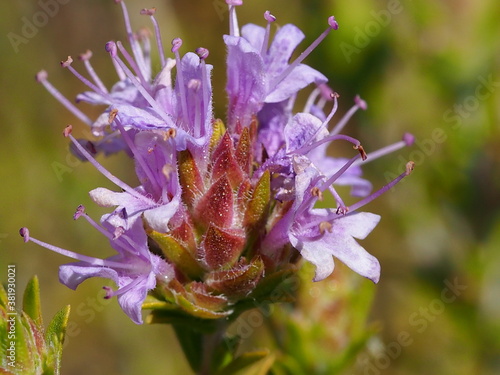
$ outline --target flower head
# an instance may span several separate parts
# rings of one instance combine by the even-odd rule
[[[22,229],[23,238],[80,261],[60,266],[60,281],[73,289],[85,279],[95,276],[110,278],[119,288],[107,296],[116,295],[124,311],[137,323],[142,322],[140,308],[148,293],[161,301],[163,310],[179,310],[185,314],[207,319],[226,317],[256,296],[263,297],[273,283],[292,269],[299,259],[298,254],[316,266],[315,280],[322,280],[334,271],[334,256],[362,276],[378,283],[381,264],[354,240],[364,239],[378,223],[380,215],[357,211],[408,175],[413,167],[411,162],[399,177],[371,195],[372,184],[361,177],[361,165],[367,158],[372,160],[413,143],[413,136],[406,134],[402,141],[367,155],[359,140],[341,133],[356,110],[367,108],[366,103],[357,96],[352,108],[331,127],[338,107],[338,95],[328,86],[326,76],[302,62],[338,24],[334,17],[328,18],[325,31],[292,62],[291,56],[305,36],[295,25],[284,25],[273,34],[271,28],[276,18],[267,11],[264,15],[266,27],[249,24],[239,28],[236,9],[243,1],[227,0],[230,18],[230,33],[224,36],[227,52],[227,84],[228,110],[225,123],[214,116],[212,105],[211,65],[207,63],[209,51],[203,47],[181,56],[182,39],[172,39],[170,57],[166,57],[153,9],[143,9],[140,13],[152,19],[161,68],[155,77],[151,65],[151,45],[149,32],[133,33],[125,4],[121,1],[130,49],[120,42],[107,42],[106,49],[118,75],[118,82],[108,91],[90,64],[90,51],[80,56],[90,80],[73,68],[71,57],[61,63],[90,89],[77,96],[77,101],[106,106],[97,120],[91,120],[52,86],[43,70],[36,77],[53,96],[90,127],[99,140],[94,142],[78,140],[71,135],[71,125],[64,131],[77,155],[91,163],[121,191],[97,188],[89,193],[97,205],[114,208],[97,225],[80,208],[76,216],[83,216],[108,239],[118,254],[104,260],[83,256],[29,237],[27,229]],[[123,149],[133,160],[138,182],[132,187],[110,172],[93,157],[100,151],[109,154]],[[333,141],[351,143],[355,154],[342,158],[328,156],[327,148]],[[335,185],[350,185],[353,196],[364,198],[348,206],[336,191]],[[295,111],[296,93],[313,85],[304,109]],[[317,209],[316,204],[327,192],[333,196],[335,207]]]

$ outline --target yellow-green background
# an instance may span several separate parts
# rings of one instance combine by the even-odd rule
[[[399,139],[404,130],[414,133],[421,145],[395,153],[366,167],[366,174],[378,187],[386,183],[386,175],[398,173],[401,160],[411,156],[418,163],[413,175],[392,192],[370,204],[366,210],[383,215],[383,220],[363,245],[382,262],[382,278],[377,287],[370,322],[380,323],[379,343],[391,344],[403,330],[410,333],[412,342],[381,374],[496,374],[500,369],[500,153],[500,26],[500,4],[497,0],[347,1],[252,0],[238,9],[241,23],[250,21],[263,24],[262,13],[269,8],[281,24],[293,22],[304,30],[310,43],[325,27],[327,15],[334,13],[341,26],[305,61],[327,75],[333,88],[341,94],[341,112],[346,111],[357,92],[367,101],[370,109],[352,119],[347,132],[360,138],[366,149],[372,150]],[[28,278],[37,273],[40,279],[45,320],[66,304],[72,304],[72,325],[63,359],[63,374],[183,374],[189,371],[168,326],[136,326],[122,313],[114,300],[103,305],[100,292],[102,280],[88,280],[75,292],[57,283],[57,267],[67,260],[44,249],[24,244],[16,232],[20,226],[29,226],[33,236],[90,255],[111,254],[103,238],[82,221],[74,222],[71,218],[77,204],[85,204],[95,219],[104,211],[91,204],[87,192],[97,186],[113,187],[88,164],[75,164],[68,158],[67,143],[60,132],[70,122],[77,130],[85,127],[34,82],[34,73],[45,67],[52,82],[71,98],[84,87],[57,63],[68,55],[76,56],[88,48],[94,50],[93,64],[109,86],[115,78],[103,44],[110,39],[125,39],[120,10],[111,0],[68,0],[16,54],[7,33],[21,34],[24,16],[29,20],[42,9],[36,0],[3,0],[0,5],[0,279],[4,282],[7,264],[16,263],[19,298]],[[218,116],[224,116],[224,47],[221,37],[227,29],[227,13],[217,13],[222,0],[131,1],[127,1],[135,28],[149,24],[149,19],[135,15],[140,8],[156,6],[167,50],[172,37],[184,37],[186,51],[202,45],[210,49],[210,60],[215,66],[215,100]],[[431,316],[422,332],[408,320],[440,299],[446,280],[456,280],[468,288],[453,302],[445,304],[445,310]],[[133,184],[134,178],[128,160],[121,155],[101,161],[120,177]],[[392,6],[401,11],[377,29],[374,14]],[[494,81],[489,97],[477,98],[476,89],[484,78]],[[459,119],[450,120],[445,116],[458,105],[470,105]],[[355,43],[358,33],[371,31],[366,47]],[[348,44],[359,49],[347,58],[340,47]],[[68,167],[60,179],[54,171],[55,165]],[[436,131],[441,133],[439,141],[432,141]],[[336,321],[325,319],[324,325],[335,325]]]

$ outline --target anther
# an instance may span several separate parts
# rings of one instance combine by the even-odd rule
[[[332,224],[326,221],[322,221],[319,225],[319,229],[321,234],[324,234],[327,230],[330,234],[332,230]]]
[[[410,175],[413,170],[414,170],[415,164],[413,161],[409,161],[406,165],[406,176]]]
[[[110,54],[112,58],[116,58],[117,54],[117,46],[115,42],[111,41],[105,44],[105,50]]]
[[[109,299],[111,298],[113,294],[113,290],[108,286],[103,286],[102,289],[105,290],[106,294],[105,293],[104,299]],[[117,2],[120,0],[114,0]]]
[[[63,131],[63,133],[64,137],[68,137],[72,132],[72,125],[67,125]]]
[[[353,147],[354,149],[359,151],[360,154],[363,161],[367,159],[367,155],[365,151],[364,150],[363,146],[360,144],[358,145],[354,145]]]
[[[264,17],[267,22],[271,23],[276,21],[276,17],[269,12],[271,11],[265,11],[264,16]]]
[[[121,226],[117,227],[116,227],[113,233],[113,240],[115,240],[117,239],[125,233],[125,229]]]
[[[187,87],[195,92],[196,92],[200,89],[201,85],[201,81],[197,79],[191,79],[188,83]]]
[[[231,6],[240,6],[244,3],[243,2],[242,0],[226,0],[226,4],[230,5]]]
[[[78,59],[82,61],[86,61],[90,60],[93,54],[91,50],[86,50],[85,52],[80,54],[78,57]]]
[[[182,43],[183,43],[181,38],[176,38],[171,41],[172,47],[171,52],[174,53],[178,51],[182,45]]]
[[[339,26],[337,21],[336,20],[334,16],[330,16],[328,19],[328,23],[330,27],[334,30],[338,30]]]
[[[360,108],[360,109],[365,110],[367,109],[367,105],[366,101],[365,101],[358,95],[356,95],[354,99],[355,104]]]
[[[311,195],[318,198],[319,201],[321,201],[323,200],[323,196],[321,191],[319,187],[313,187],[311,190]]]
[[[29,231],[27,227],[22,227],[21,229],[20,227],[19,233],[23,239],[25,243],[29,242],[30,238],[29,235]]]
[[[68,67],[72,64],[73,60],[71,57],[72,56],[68,56],[66,60],[65,61],[61,61],[60,64],[63,68],[67,68]]]
[[[76,210],[73,216],[73,219],[76,220],[82,216],[85,212],[85,207],[83,205],[79,205]]]
[[[108,124],[111,125],[114,121],[118,113],[118,111],[115,107],[115,109],[111,110],[108,117]]]
[[[209,52],[208,49],[201,47],[200,47],[195,50],[196,54],[200,57],[200,59],[204,60],[209,56]]]
[[[164,176],[168,179],[170,179],[170,176],[176,171],[172,164],[165,164],[162,168],[162,172]]]
[[[44,70],[40,70],[35,76],[36,81],[39,83],[40,83],[46,80],[48,76],[48,73]]]
[[[414,144],[415,138],[413,134],[407,132],[403,135],[402,139],[406,146],[410,146]]]
[[[349,208],[345,206],[339,206],[336,211],[336,214],[339,215],[344,215],[348,213],[349,212]]]
[[[156,7],[155,9],[154,7],[149,9],[145,8],[140,11],[141,16],[142,15],[144,15],[153,16],[156,12]]]
[[[176,129],[174,128],[170,128],[166,131],[165,132],[165,137],[164,139],[166,140],[170,138],[175,138],[176,136]]]

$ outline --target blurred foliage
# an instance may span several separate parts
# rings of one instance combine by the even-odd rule
[[[238,9],[241,23],[263,23],[262,13],[268,8],[278,19],[278,24],[295,23],[305,31],[304,49],[326,26],[327,15],[334,14],[341,25],[305,62],[329,76],[332,87],[341,94],[340,109],[345,112],[358,92],[368,103],[368,109],[351,120],[348,131],[361,139],[367,152],[398,140],[406,130],[416,134],[416,145],[368,165],[364,171],[377,187],[385,184],[388,175],[398,173],[404,160],[413,159],[418,166],[410,178],[366,209],[384,216],[377,229],[362,244],[382,262],[382,279],[374,289],[373,309],[367,319],[379,333],[368,339],[368,350],[352,359],[348,373],[371,374],[497,374],[500,370],[500,278],[500,157],[497,150],[500,145],[500,29],[498,22],[500,3],[496,0],[386,1],[376,0],[341,1],[313,0],[253,0]],[[109,39],[124,39],[122,16],[112,0],[68,0],[15,51],[7,34],[22,34],[23,24],[42,10],[37,0],[19,0],[0,3],[0,65],[1,186],[0,221],[0,261],[2,281],[8,264],[17,263],[18,285],[24,285],[33,274],[39,274],[42,290],[43,315],[53,316],[63,303],[76,306],[68,325],[63,372],[74,374],[190,373],[171,329],[155,326],[135,327],[117,307],[116,301],[103,302],[99,279],[85,282],[76,293],[58,284],[57,267],[66,260],[43,249],[27,250],[16,232],[23,225],[58,245],[96,256],[103,248],[101,238],[82,222],[75,223],[70,219],[76,205],[84,203],[95,218],[104,212],[90,202],[87,192],[96,186],[111,186],[89,165],[77,163],[69,157],[66,141],[59,134],[67,123],[84,128],[32,80],[38,69],[46,68],[53,83],[71,98],[84,87],[68,72],[58,69],[58,61],[91,48],[94,52],[93,63],[108,85],[115,79],[103,46]],[[132,0],[127,2],[130,11],[156,5],[165,41],[181,35],[190,50],[202,45],[210,49],[210,61],[214,66],[216,112],[224,113],[224,47],[220,35],[227,31],[227,14],[215,6],[223,1],[165,1],[154,3]],[[286,306],[272,314],[276,324],[303,325],[311,328],[311,338],[321,334],[319,319],[327,332],[339,324],[337,313],[318,315],[315,322],[306,317],[295,318]],[[125,157],[117,156],[102,161],[118,175],[133,182]],[[288,356],[299,338],[285,335],[279,355]],[[257,347],[273,341],[258,329],[247,345]],[[452,302],[445,290],[455,281],[465,286]],[[350,303],[360,303],[367,297],[355,288]],[[147,19],[137,16],[132,19],[134,26],[148,25]],[[62,175],[54,172],[57,163],[67,167]],[[309,281],[303,288],[327,288]],[[313,308],[325,298],[311,296]],[[309,368],[306,373],[321,373],[319,369]],[[306,357],[311,349],[304,347]]]
[[[9,271],[10,277],[5,289],[0,283],[0,336],[2,340],[0,347],[0,375],[26,375],[30,374],[57,375],[61,374],[61,363],[64,340],[70,312],[70,306],[68,305],[59,311],[54,317],[45,331],[41,311],[39,282],[36,276],[30,279],[24,293],[22,311],[18,311],[16,304],[16,292],[15,283],[10,283],[15,277],[16,270],[12,267]]]

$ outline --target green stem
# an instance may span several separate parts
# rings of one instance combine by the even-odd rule
[[[227,350],[224,346],[223,338],[227,325],[223,320],[217,323],[217,329],[212,333],[208,334],[204,334],[198,331],[182,326],[173,325],[174,330],[185,355],[193,371],[199,375],[210,375],[223,359]]]

